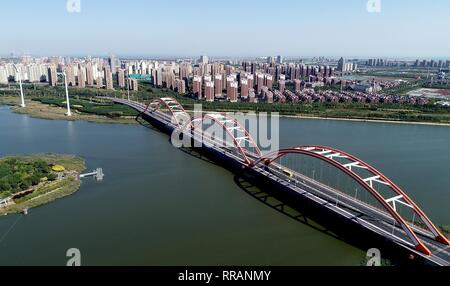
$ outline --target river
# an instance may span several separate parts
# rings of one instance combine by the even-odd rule
[[[242,190],[235,182],[233,174],[222,168],[176,149],[170,144],[168,136],[140,125],[118,125],[36,119],[13,113],[6,107],[0,107],[0,156],[20,154],[49,152],[75,154],[86,160],[88,170],[101,166],[105,174],[104,182],[96,182],[91,179],[83,179],[81,189],[75,194],[29,211],[28,215],[13,215],[0,218],[0,265],[65,265],[67,248],[79,248],[83,265],[361,265],[366,252],[311,227],[296,221],[262,203]],[[374,165],[404,189],[422,208],[436,224],[450,224],[450,127],[363,122],[281,118],[280,147],[311,144],[332,146],[353,154]]]

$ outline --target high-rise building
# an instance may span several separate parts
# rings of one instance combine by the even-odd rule
[[[205,55],[201,55],[199,61],[199,63],[203,64],[207,64],[209,63],[209,59],[208,56]]]
[[[248,83],[249,90],[251,88],[254,88],[254,75],[252,74],[247,74],[246,79],[247,77]]]
[[[277,63],[279,64],[283,64],[283,57],[280,55],[278,55],[277,58]]]
[[[117,81],[120,88],[125,88],[125,70],[123,69],[119,69],[117,73]]]
[[[137,79],[132,78],[128,78],[128,83],[130,90],[134,91],[138,91],[138,83]]]
[[[222,82],[222,75],[220,74],[216,75],[215,75],[214,79],[215,93],[215,97],[222,97],[222,89],[223,91]]]
[[[204,75],[203,78],[204,82],[209,81],[213,81],[212,78],[212,76],[210,75]]]
[[[256,93],[259,95],[261,92],[262,88],[264,85],[264,74],[258,73],[257,76],[257,88]]]
[[[48,81],[50,86],[56,86],[57,84],[57,76],[56,67],[53,65],[52,65],[48,67]]]
[[[85,70],[84,66],[80,65],[78,68],[78,87],[81,88],[85,88],[86,86],[86,68]]]
[[[201,99],[202,99],[202,77],[200,76],[194,76],[193,83],[193,93],[196,98]]]
[[[70,64],[66,66],[64,70],[65,70],[67,82],[68,86],[75,86],[76,82],[75,80],[74,69],[72,65]]]
[[[153,80],[153,84],[158,87],[161,87],[163,84],[162,71],[159,67],[158,69],[153,69],[153,76],[152,74]]]
[[[86,76],[87,84],[88,86],[92,86],[94,85],[94,81],[93,68],[91,63],[89,61],[86,66]]]
[[[337,66],[337,70],[341,72],[345,72],[345,61],[343,57],[341,57],[338,62]]]
[[[104,71],[105,85],[107,90],[113,90],[113,82],[112,73],[109,67],[104,67]]]
[[[111,69],[112,74],[113,73],[116,73],[118,67],[119,69],[120,65],[120,61],[113,55],[108,59],[108,63]]]
[[[242,79],[241,80],[241,97],[245,99],[247,99],[249,94],[249,90],[248,79],[244,78]]]
[[[237,98],[238,84],[236,81],[231,81],[233,82],[229,82],[229,85],[227,89],[227,97],[230,102],[237,102]]]
[[[6,67],[2,66],[0,66],[0,83],[4,83],[2,84],[8,83],[8,75]]]
[[[266,74],[265,77],[265,86],[266,86],[270,89],[268,90],[272,90],[273,86],[273,76],[269,74]]]
[[[98,88],[102,88],[103,86],[103,78],[100,76],[99,75],[96,79],[96,87]]]
[[[183,63],[180,64],[179,71],[179,77],[184,80],[188,79],[188,78],[192,71],[192,67],[191,64],[183,62]]]
[[[184,94],[186,93],[185,82],[184,80],[180,79],[176,79],[176,84],[177,92],[180,94]]]
[[[211,102],[215,101],[214,100],[215,91],[214,90],[214,82],[210,81],[206,81],[205,84],[205,95],[206,101]]]

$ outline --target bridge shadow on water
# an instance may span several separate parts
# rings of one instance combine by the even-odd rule
[[[401,265],[406,265],[417,264],[417,261],[408,260],[408,254],[391,243],[378,237],[374,237],[372,233],[364,229],[357,227],[352,223],[347,220],[343,220],[328,212],[324,211],[325,207],[319,208],[306,201],[286,195],[281,192],[260,185],[256,185],[239,175],[235,174],[234,179],[235,184],[242,190],[265,205],[297,222],[312,228],[320,232],[362,250],[365,254],[370,248],[378,248],[381,252],[384,264]],[[365,255],[362,255],[360,265],[365,265],[366,261]]]
[[[153,126],[152,124],[148,122],[144,119],[142,117],[142,112],[135,117],[135,121],[142,126],[157,132],[160,133],[161,133],[161,131]]]

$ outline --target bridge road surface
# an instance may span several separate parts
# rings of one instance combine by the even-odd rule
[[[422,242],[429,248],[432,253],[430,256],[416,250],[414,245],[409,241],[409,237],[404,232],[400,225],[398,225],[388,213],[355,199],[350,196],[299,173],[293,171],[293,177],[289,177],[283,172],[280,165],[274,163],[268,166],[254,166],[255,171],[300,195],[314,201],[322,206],[331,210],[335,213],[389,240],[412,253],[421,257],[432,264],[443,266],[450,266],[450,246],[445,245],[434,240],[431,234],[415,226],[409,224]],[[117,103],[126,105],[150,117],[168,125],[175,129],[177,127],[172,121],[171,116],[157,110],[155,111],[147,110],[147,106],[144,104],[117,98],[107,98]],[[220,147],[212,143],[210,147],[244,165],[246,164],[242,158],[228,148]],[[256,158],[253,154],[247,154],[251,157]],[[185,134],[192,137],[190,133]]]

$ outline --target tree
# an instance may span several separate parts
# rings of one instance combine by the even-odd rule
[[[20,183],[20,186],[21,190],[26,190],[30,188],[32,184],[31,179],[29,178],[25,179]]]
[[[53,173],[51,173],[47,176],[48,180],[53,181],[55,181],[57,179],[57,175]]]
[[[37,174],[33,174],[30,179],[33,186],[39,184],[41,177],[41,176]]]

